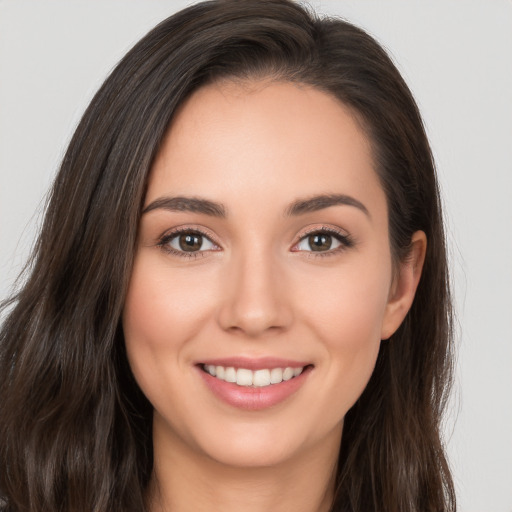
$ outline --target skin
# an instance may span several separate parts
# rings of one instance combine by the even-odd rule
[[[397,266],[393,264],[389,244],[386,198],[374,169],[369,142],[349,110],[336,99],[314,88],[295,84],[265,81],[247,84],[223,82],[199,88],[179,109],[152,169],[139,234],[139,241],[123,319],[128,358],[136,380],[154,407],[154,475],[149,495],[153,510],[192,511],[328,511],[334,490],[334,475],[345,414],[361,394],[372,373],[381,343],[397,329],[410,307],[420,276],[427,241],[422,231],[414,234],[410,259]],[[310,362],[313,367],[298,390],[278,405],[255,411],[241,410],[220,400],[205,386],[196,362],[235,355],[252,358],[271,356]],[[154,204],[158,199],[180,196],[202,198],[222,204],[226,214],[223,218],[199,212],[171,211]],[[175,228],[201,230],[208,236],[192,258],[171,252],[160,241]],[[285,214],[293,202],[324,194],[344,194],[364,206],[339,204],[295,215]],[[307,233],[324,228],[331,229],[350,239],[349,247],[332,239],[332,249],[313,251]],[[178,237],[169,242],[179,249]]]

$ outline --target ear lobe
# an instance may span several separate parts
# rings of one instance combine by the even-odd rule
[[[426,234],[422,231],[417,231],[412,235],[410,252],[404,261],[399,263],[399,268],[391,287],[387,305],[382,325],[381,336],[382,340],[388,339],[399,327],[404,319],[412,304],[421,275],[425,258],[427,243]]]

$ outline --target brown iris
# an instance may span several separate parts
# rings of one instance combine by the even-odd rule
[[[200,250],[202,245],[203,239],[201,235],[190,233],[184,233],[179,236],[179,243],[180,249],[187,252],[191,252]]]
[[[330,249],[332,244],[332,236],[327,234],[322,233],[313,234],[309,235],[308,240],[309,245],[313,251],[326,251]]]

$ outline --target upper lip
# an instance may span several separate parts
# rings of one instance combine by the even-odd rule
[[[201,365],[209,365],[227,367],[242,368],[252,370],[268,369],[292,367],[293,368],[305,367],[311,364],[310,362],[282,358],[272,357],[251,358],[245,357],[228,357],[226,358],[219,358],[203,360],[197,363]]]

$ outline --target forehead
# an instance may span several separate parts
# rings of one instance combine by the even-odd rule
[[[252,199],[259,194],[271,201],[285,201],[288,196],[301,196],[335,192],[365,196],[370,192],[383,194],[373,166],[371,146],[358,121],[349,109],[334,97],[313,87],[300,84],[267,81],[252,83],[221,82],[205,86],[194,92],[178,110],[151,171],[147,202],[163,194],[198,194],[217,199]]]

